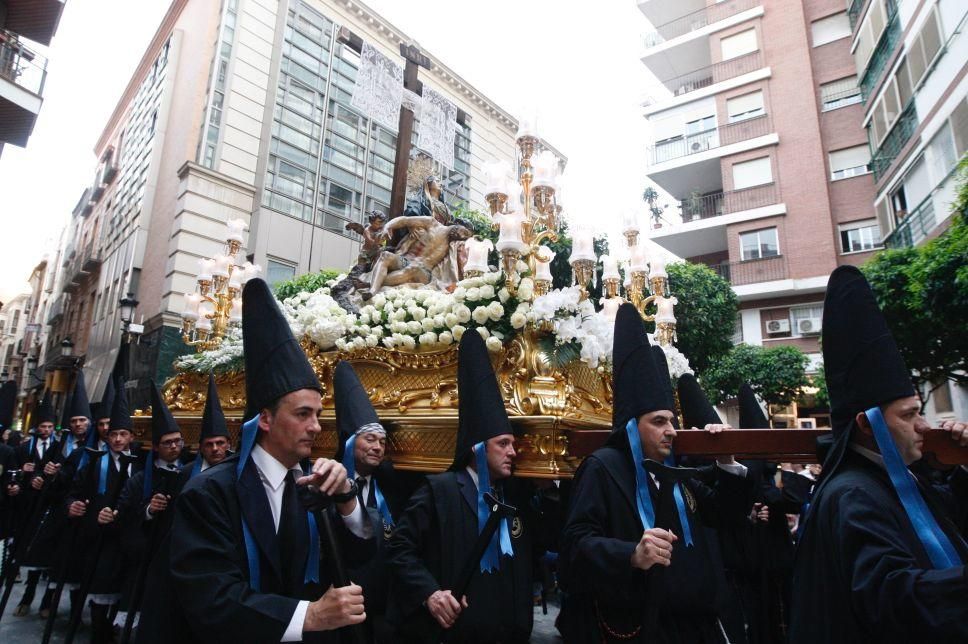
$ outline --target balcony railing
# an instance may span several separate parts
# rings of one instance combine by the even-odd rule
[[[914,247],[928,236],[937,224],[933,202],[930,195],[912,212],[899,223],[896,229],[889,234],[884,240],[884,247],[891,249]]]
[[[744,74],[752,72],[763,67],[763,58],[761,50],[742,56],[724,61],[661,81],[663,85],[670,89],[674,96],[680,96]]]
[[[870,164],[876,182],[887,171],[902,149],[910,139],[918,124],[918,119],[914,102],[911,101],[880,145],[872,158]]]
[[[772,125],[768,115],[762,115],[726,125],[660,142],[650,148],[651,165],[653,165],[728,145],[734,143],[766,135],[772,131]]]
[[[95,244],[92,242],[85,247],[77,252],[67,271],[68,280],[65,283],[64,291],[72,291],[90,275],[98,270],[102,261],[99,250],[95,248]]]
[[[0,77],[5,78],[26,90],[38,96],[42,95],[46,78],[47,64],[46,58],[24,46],[17,35],[6,30],[0,29]]]
[[[738,190],[721,192],[700,196],[691,197],[680,201],[679,205],[684,223],[700,220],[761,207],[778,203],[779,199],[779,192],[776,183],[770,183]]]
[[[863,99],[867,100],[876,86],[887,63],[900,40],[901,34],[896,8],[891,12],[887,26],[882,33],[868,62],[859,84]]]
[[[726,262],[709,267],[734,286],[744,285],[786,279],[787,275],[787,264],[785,256],[780,256],[736,262]]]
[[[662,43],[712,24],[757,6],[761,5],[761,0],[727,0],[700,9],[684,15],[669,22],[657,26],[655,30],[645,34],[644,43],[646,48],[654,47]]]

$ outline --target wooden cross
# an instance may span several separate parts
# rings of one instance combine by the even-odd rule
[[[399,120],[390,203],[390,216],[394,217],[402,214],[405,204],[411,144],[414,125],[414,112],[401,104]],[[418,78],[418,70],[420,66],[430,70],[431,64],[429,58],[421,52],[417,46],[400,43],[400,52],[406,61],[404,73],[404,89],[422,96],[422,84]]]

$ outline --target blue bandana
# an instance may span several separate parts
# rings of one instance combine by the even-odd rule
[[[927,552],[935,569],[946,569],[961,565],[961,560],[948,537],[941,529],[925,502],[915,483],[914,477],[904,463],[890,434],[888,427],[879,408],[873,407],[865,412],[873,430],[874,437],[884,461],[886,470],[904,509],[914,528],[918,538]]]
[[[500,568],[500,558],[497,547],[500,543],[500,554],[514,557],[507,517],[500,520],[498,531],[494,533],[488,546],[481,558],[480,567],[482,573],[492,572]],[[484,498],[484,494],[491,490],[486,453],[486,442],[479,442],[473,448],[476,460],[478,479],[477,505],[478,509],[478,525],[479,533],[483,531],[491,510]]]
[[[355,460],[355,444],[358,434],[354,434],[345,441],[344,453],[342,463],[347,471],[347,474],[350,479],[356,479]],[[391,527],[395,525],[390,511],[386,501],[379,487],[375,478],[371,476],[369,483],[373,490],[378,509],[385,524]]]

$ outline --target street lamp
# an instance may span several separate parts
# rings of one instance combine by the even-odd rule
[[[74,345],[69,336],[63,339],[60,343],[61,351],[61,356],[66,357],[72,357]]]
[[[134,294],[129,292],[126,296],[120,299],[119,304],[120,317],[123,325],[123,329],[126,331],[132,320],[134,309],[138,306],[139,302],[134,298]]]

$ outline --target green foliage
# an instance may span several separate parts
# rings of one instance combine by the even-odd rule
[[[679,299],[676,307],[678,347],[689,360],[692,367],[699,373],[705,373],[710,366],[729,353],[733,346],[732,339],[738,307],[738,300],[729,283],[705,265],[686,262],[678,262],[667,265],[670,292]]]
[[[498,231],[492,229],[492,222],[490,217],[482,211],[470,208],[466,202],[461,202],[456,207],[453,213],[454,219],[459,219],[469,224],[474,234],[482,239],[488,239],[496,243],[498,236]]]
[[[323,269],[316,273],[305,274],[277,284],[274,288],[275,294],[280,301],[293,296],[303,291],[311,293],[325,286],[327,282],[334,279],[339,276],[340,271],[333,269]]]
[[[829,394],[826,383],[824,365],[821,363],[817,371],[811,378],[813,386],[817,388],[817,392],[814,396],[816,406],[824,408],[829,408],[830,403]]]
[[[553,335],[543,335],[539,337],[539,346],[542,352],[547,358],[554,369],[563,370],[570,364],[580,361],[581,345],[577,342],[571,342],[559,344],[556,343]]]
[[[727,355],[719,359],[700,375],[700,380],[713,405],[734,397],[743,382],[749,382],[755,393],[769,404],[787,406],[799,397],[802,388],[811,384],[805,372],[810,359],[799,349],[791,346],[766,347],[742,344],[735,346]]]

